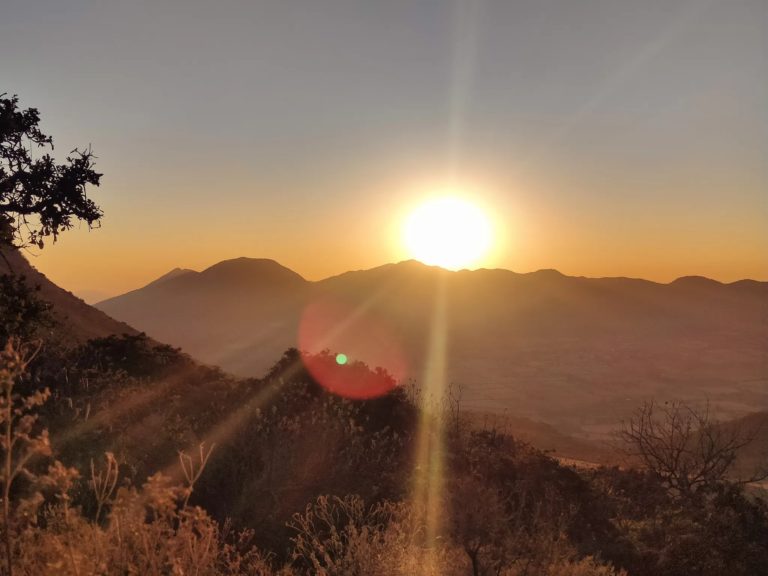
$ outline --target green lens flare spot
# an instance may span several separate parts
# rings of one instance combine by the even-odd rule
[[[335,359],[337,364],[341,365],[345,365],[346,364],[348,360],[347,355],[343,353],[340,353],[336,355]]]

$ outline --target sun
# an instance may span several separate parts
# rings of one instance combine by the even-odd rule
[[[427,201],[417,207],[406,219],[403,228],[403,239],[406,247],[412,257],[428,265],[434,265],[453,270],[470,267],[479,263],[491,248],[492,236],[492,226],[488,216],[475,204],[457,196],[441,196]]]

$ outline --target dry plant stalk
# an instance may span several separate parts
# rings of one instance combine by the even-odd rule
[[[179,462],[186,481],[186,494],[182,508],[186,508],[196,483],[204,470],[215,447],[215,443],[211,444],[207,451],[205,449],[205,441],[199,445],[199,457],[197,460],[183,451],[179,451]]]
[[[12,485],[19,475],[26,471],[26,465],[35,455],[50,455],[50,446],[46,430],[37,437],[33,432],[33,427],[38,417],[29,411],[45,403],[50,394],[48,389],[36,392],[27,397],[21,397],[13,392],[15,382],[26,370],[41,348],[41,341],[30,345],[17,344],[16,338],[9,338],[0,356],[0,384],[2,391],[0,398],[0,422],[2,426],[2,437],[0,443],[3,454],[2,470],[0,474],[0,482],[2,486],[2,502],[3,536],[5,551],[6,574],[12,576],[13,572],[10,498]]]
[[[105,452],[106,463],[106,467],[97,473],[93,459],[91,459],[91,484],[97,503],[97,509],[95,518],[95,522],[98,523],[100,518],[101,512],[104,506],[111,498],[116,486],[118,478],[118,464],[114,456],[111,452]]]

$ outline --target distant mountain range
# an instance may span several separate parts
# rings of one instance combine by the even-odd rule
[[[505,412],[551,423],[564,432],[600,438],[645,397],[711,400],[726,418],[768,408],[768,283],[748,280],[725,284],[702,277],[683,277],[666,285],[638,279],[569,277],[549,269],[523,275],[502,269],[451,272],[411,261],[343,274],[320,281],[308,281],[273,260],[242,258],[221,262],[201,272],[177,268],[140,289],[97,303],[99,309],[163,342],[179,346],[195,357],[240,375],[262,376],[286,348],[327,349],[386,368],[399,377],[425,383],[438,366],[444,350],[448,380],[461,387],[463,405],[474,410]]]

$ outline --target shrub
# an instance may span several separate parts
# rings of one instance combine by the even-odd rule
[[[307,506],[304,512],[295,514],[289,526],[294,529],[292,563],[295,568],[303,573],[321,576],[338,576],[354,574],[376,576],[445,575],[453,574],[456,567],[464,565],[458,549],[438,544],[427,548],[423,538],[425,530],[425,514],[409,504],[384,502],[367,508],[360,496],[343,497],[321,496]]]

